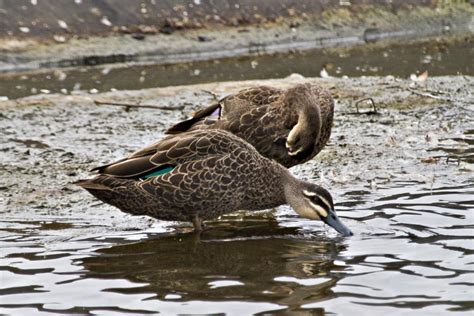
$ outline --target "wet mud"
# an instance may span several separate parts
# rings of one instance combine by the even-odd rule
[[[472,296],[474,161],[474,78],[470,76],[429,77],[424,83],[389,77],[315,79],[294,75],[286,79],[216,83],[98,94],[40,95],[0,103],[0,167],[1,259],[0,313],[19,315],[24,314],[78,313],[82,314],[227,313],[231,315],[271,312],[310,314],[387,313],[395,315],[446,314],[471,315],[473,307]],[[130,216],[96,200],[71,182],[91,175],[88,170],[95,166],[124,156],[161,137],[166,127],[212,101],[214,93],[219,97],[258,84],[286,87],[305,81],[317,82],[328,88],[337,101],[333,133],[329,144],[314,160],[291,169],[295,175],[324,185],[333,193],[338,214],[356,235],[344,240],[320,223],[298,218],[288,206],[256,213],[239,212],[209,223],[210,230],[197,238],[187,223],[161,222],[149,218]],[[174,110],[95,105],[95,100],[166,106]]]

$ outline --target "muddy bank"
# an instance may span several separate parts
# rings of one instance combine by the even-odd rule
[[[260,84],[288,87],[298,82],[313,81],[328,87],[337,100],[336,118],[330,144],[318,157],[307,164],[293,169],[296,174],[325,183],[339,201],[342,190],[349,185],[354,189],[376,191],[378,183],[389,183],[397,179],[409,179],[429,183],[460,181],[472,178],[474,155],[472,146],[473,120],[473,77],[445,77],[429,78],[426,86],[414,86],[409,80],[399,80],[392,77],[351,79],[303,79],[298,74],[286,79],[274,80],[231,82],[107,93],[92,96],[84,94],[71,96],[53,95],[31,97],[12,101],[0,102],[1,112],[0,127],[4,136],[1,141],[2,158],[0,188],[3,193],[1,201],[4,218],[54,218],[64,223],[81,217],[88,222],[97,217],[104,229],[114,229],[117,220],[127,216],[98,202],[77,187],[69,185],[72,181],[90,176],[88,170],[95,166],[124,156],[162,136],[164,131],[171,123],[183,118],[201,106],[213,101],[210,91],[220,97],[246,87]],[[93,100],[99,100],[165,106],[172,110],[136,109],[94,104]],[[369,97],[374,100],[378,114],[356,114],[355,101]],[[365,101],[359,103],[362,112],[370,111],[370,104]],[[137,225],[137,217],[129,222],[131,226]]]
[[[241,26],[274,22],[287,17],[307,17],[316,15],[321,16],[336,14],[341,8],[344,12],[339,13],[340,22],[350,14],[356,14],[363,10],[385,7],[387,11],[398,12],[408,11],[417,6],[432,9],[440,7],[438,1],[428,0],[390,1],[382,5],[373,0],[331,1],[327,2],[304,0],[297,1],[281,0],[232,0],[214,1],[210,0],[150,1],[143,2],[106,0],[100,1],[84,1],[80,0],[63,2],[51,0],[1,0],[0,5],[0,37],[11,36],[21,38],[36,38],[51,39],[55,35],[62,35],[68,37],[79,36],[110,35],[116,33],[138,33],[151,34],[159,32],[169,34],[180,29],[186,29],[212,27],[217,25],[226,26]]]
[[[64,5],[82,7],[85,13],[71,16],[76,19],[80,16],[82,20],[77,23],[65,20],[71,15],[60,16],[61,6],[52,10],[48,1],[40,1],[35,5],[28,4],[24,10],[10,4],[20,12],[11,13],[11,17],[21,14],[43,13],[53,22],[43,23],[33,18],[19,24],[9,20],[8,8],[1,11],[5,19],[0,19],[5,25],[0,28],[6,32],[0,39],[0,71],[22,70],[49,67],[90,66],[107,63],[140,62],[151,62],[161,64],[229,57],[292,51],[340,45],[351,45],[390,39],[423,38],[427,36],[473,34],[472,17],[474,10],[472,5],[464,2],[446,5],[440,5],[419,1],[408,2],[395,1],[389,6],[372,4],[368,1],[348,2],[344,5],[322,5],[313,1],[301,1],[291,5],[283,1],[280,6],[270,5],[268,1],[262,2],[262,6],[255,5],[255,11],[250,1],[237,10],[232,10],[231,2],[225,2],[222,19],[211,18],[209,23],[192,22],[192,27],[176,26],[159,18],[149,20],[158,25],[140,24],[141,19],[122,21],[119,17],[126,12],[136,12],[130,8],[113,7],[104,0],[102,8],[95,8],[85,3]],[[192,11],[182,11],[187,7],[180,4],[180,10],[168,9],[173,12],[170,16],[178,15],[193,22]],[[259,22],[244,17],[245,23],[233,22],[233,15],[248,15],[259,17]],[[117,19],[103,15],[101,10],[113,10]],[[199,5],[193,4],[193,8],[210,5],[204,1]],[[161,2],[155,6],[159,12],[163,11]],[[87,21],[90,15],[95,23]],[[124,6],[137,6],[128,3]],[[230,16],[225,18],[226,11]],[[185,1],[188,6],[192,4]]]

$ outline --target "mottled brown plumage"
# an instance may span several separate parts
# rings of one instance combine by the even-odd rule
[[[308,161],[320,152],[329,139],[333,120],[334,102],[328,91],[315,84],[301,84],[286,90],[262,86],[242,90],[236,94],[228,96],[216,103],[195,113],[192,118],[178,123],[168,129],[167,134],[175,134],[190,130],[205,129],[221,129],[229,131],[251,143],[263,156],[275,160],[284,166],[289,167]]]
[[[351,232],[337,220],[330,194],[319,186],[296,179],[288,170],[279,164],[260,155],[255,148],[240,138],[224,130],[213,129],[192,131],[168,137],[121,160],[95,169],[101,174],[92,179],[76,182],[99,199],[128,213],[138,215],[146,215],[163,220],[192,221],[196,230],[201,230],[201,221],[214,218],[238,210],[261,210],[288,203],[302,216],[313,219],[321,219],[342,233],[347,235]],[[164,174],[156,175],[164,170]]]

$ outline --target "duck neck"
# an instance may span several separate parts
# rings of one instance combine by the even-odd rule
[[[308,131],[310,131],[315,135],[311,135],[316,143],[319,139],[321,130],[321,113],[319,107],[315,106],[315,102],[313,102],[311,96],[304,96],[304,99],[298,103],[299,107],[298,112],[298,122],[296,126],[299,132],[303,134]]]
[[[296,125],[293,127],[288,136],[288,140],[298,137],[314,141],[314,143],[318,142],[320,137],[322,124],[321,111],[309,85],[301,85],[292,89],[285,97],[285,102],[289,110],[297,113],[298,117]]]
[[[311,207],[308,207],[308,203],[305,203],[304,197],[302,193],[305,182],[296,178],[289,174],[286,180],[283,185],[284,187],[284,193],[287,205],[288,203],[296,213],[303,218],[312,219],[319,219],[319,217],[314,211]]]
[[[298,210],[302,208],[302,200],[299,196],[298,192],[300,191],[300,182],[302,181],[294,177],[288,169],[283,168],[282,177],[282,181],[283,193],[285,201],[284,203],[290,205],[294,210],[298,212]]]

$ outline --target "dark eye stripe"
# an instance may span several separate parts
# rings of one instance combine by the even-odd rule
[[[312,200],[311,201],[317,205],[322,206],[328,213],[330,210],[330,206],[329,206],[318,196],[313,196],[309,198]]]

